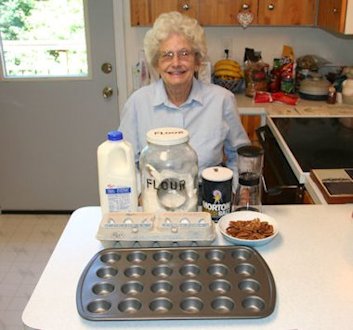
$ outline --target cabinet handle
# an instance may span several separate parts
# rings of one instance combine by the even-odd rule
[[[251,6],[246,3],[245,2],[242,6],[243,11],[244,10],[248,10],[250,7]]]
[[[185,11],[188,11],[190,8],[189,4],[185,3],[187,4],[182,5],[182,9]]]
[[[272,11],[273,10],[275,9],[275,5],[273,4],[269,4],[268,6],[268,10]]]
[[[337,8],[333,8],[333,12],[334,14],[338,13],[338,9]]]

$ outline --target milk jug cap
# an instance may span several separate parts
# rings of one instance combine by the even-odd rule
[[[108,131],[107,137],[109,141],[118,141],[123,139],[123,135],[121,131],[110,131],[109,133]]]
[[[146,137],[148,142],[159,145],[175,145],[187,142],[189,139],[189,134],[187,130],[181,128],[169,127],[163,127],[165,128],[161,128],[153,129],[148,131]]]

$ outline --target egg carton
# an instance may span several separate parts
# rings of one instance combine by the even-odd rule
[[[137,212],[126,213],[122,212],[112,212],[104,215],[101,221],[96,237],[106,247],[156,247],[179,246],[205,246],[210,244],[216,237],[215,225],[209,212],[163,212],[159,213]]]

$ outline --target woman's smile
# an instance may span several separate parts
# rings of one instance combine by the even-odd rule
[[[175,88],[179,89],[182,85],[184,93],[189,93],[192,85],[192,81],[194,74],[197,69],[195,55],[189,42],[181,35],[174,33],[161,43],[160,48],[160,57],[158,63],[158,71],[165,84],[169,94],[173,94]],[[184,96],[186,101],[188,94]],[[180,93],[180,89],[176,92]]]

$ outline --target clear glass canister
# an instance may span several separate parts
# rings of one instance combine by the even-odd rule
[[[250,146],[244,146],[238,149],[238,162],[239,180],[235,197],[234,211],[249,210],[261,212],[261,181],[263,162],[264,151],[261,147],[249,145]]]
[[[198,167],[197,154],[188,143],[189,139],[188,131],[184,129],[168,127],[155,129],[148,131],[146,138],[148,143],[143,150],[140,157],[141,189],[141,199],[144,212],[170,211],[197,211],[198,197]]]

